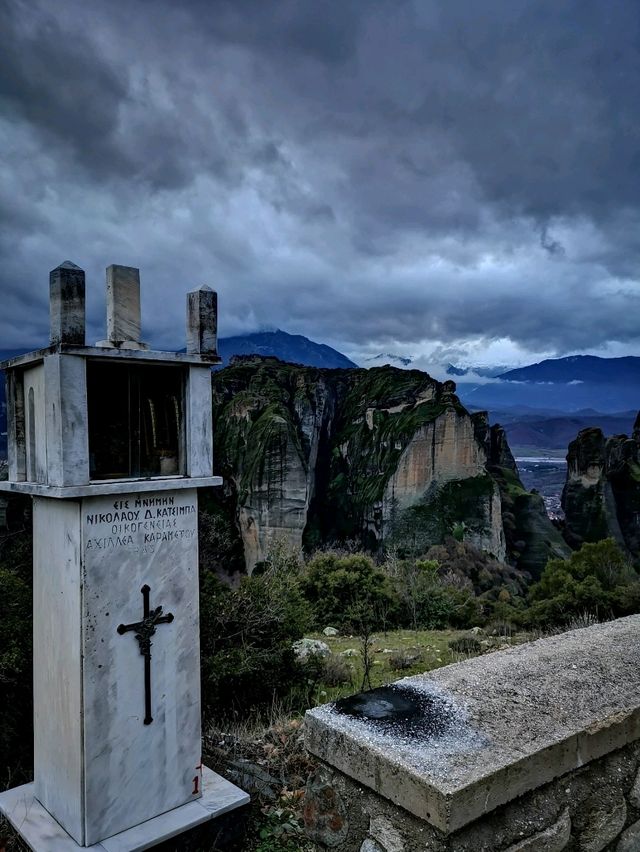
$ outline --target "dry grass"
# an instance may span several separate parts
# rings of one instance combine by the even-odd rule
[[[315,765],[304,748],[301,718],[287,718],[279,707],[274,706],[270,723],[266,725],[256,720],[210,727],[204,737],[204,759],[206,764],[250,793],[253,800],[247,834],[242,850],[260,852],[310,852],[311,848],[304,836],[302,816],[305,784]]]
[[[375,633],[372,644],[373,664],[371,668],[371,681],[374,688],[402,677],[430,671],[479,654],[466,652],[460,653],[450,647],[450,642],[471,637],[470,631],[456,630],[400,630]],[[328,645],[333,655],[340,656],[347,662],[351,672],[350,682],[337,685],[322,682],[316,691],[315,703],[319,704],[334,700],[359,690],[362,678],[361,642],[357,636],[326,636],[322,634],[313,634],[310,638],[319,639]],[[509,637],[486,635],[482,632],[477,638],[481,645],[480,654],[528,641],[532,634],[517,633]],[[397,667],[401,660],[402,666]]]
[[[29,852],[29,848],[20,838],[4,817],[0,815],[0,852]]]

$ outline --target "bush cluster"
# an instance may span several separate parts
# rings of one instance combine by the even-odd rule
[[[538,583],[534,584],[529,591],[529,607],[521,619],[524,624],[536,626],[560,626],[568,624],[588,613],[601,620],[619,617],[640,611],[640,575],[612,538],[593,543],[586,543],[567,560],[555,559],[549,561]]]
[[[321,678],[336,685],[349,679],[349,670],[342,660],[297,662],[292,648],[293,642],[312,630],[319,632],[329,625],[367,640],[373,632],[399,628],[430,629],[483,627],[488,635],[509,636],[518,629],[543,628],[574,624],[586,614],[602,619],[640,611],[640,578],[613,540],[587,544],[567,560],[550,560],[539,582],[527,589],[521,576],[465,543],[451,539],[443,545],[430,549],[423,559],[399,558],[390,553],[379,565],[365,553],[331,551],[317,553],[306,562],[277,542],[268,560],[234,590],[205,572],[201,596],[204,705],[209,712],[243,714],[268,707],[274,700],[287,698],[292,708],[304,708],[313,688]],[[476,639],[464,639],[456,651],[465,654],[477,649]],[[391,660],[398,671],[407,665],[406,659]]]
[[[376,566],[371,558],[364,554],[345,554],[327,552],[318,554],[309,561],[300,579],[301,589],[310,606],[315,627],[321,629],[329,625],[355,633],[363,617],[381,626],[387,620],[391,625],[397,622],[399,603],[398,597],[388,576]]]
[[[296,660],[292,644],[310,629],[310,610],[301,590],[296,574],[275,566],[253,576],[243,578],[236,589],[222,583],[212,572],[202,574],[200,599],[203,708],[206,714],[212,717],[246,715],[254,711],[263,711],[276,701],[303,699],[305,683],[311,675],[309,668]]]
[[[267,560],[234,587],[219,580],[214,570],[202,565],[200,602],[203,703],[207,718],[242,717],[269,712],[275,703],[289,712],[305,708],[318,681],[337,685],[350,681],[351,669],[342,658],[298,660],[292,647],[299,638],[330,626],[361,637],[365,648],[374,632],[395,629],[483,628],[488,635],[507,636],[518,629],[570,626],[596,618],[601,620],[640,611],[640,576],[612,539],[585,545],[567,560],[551,559],[538,582],[527,589],[522,576],[465,543],[452,538],[418,559],[401,557],[391,552],[378,564],[368,554],[336,551],[319,552],[306,561],[284,544],[275,542]],[[25,529],[24,534],[0,539],[0,684],[4,709],[0,726],[0,766],[30,765],[31,721],[31,532]],[[465,639],[453,649],[462,654],[477,650],[476,639]],[[389,662],[399,671],[415,662],[400,655]]]

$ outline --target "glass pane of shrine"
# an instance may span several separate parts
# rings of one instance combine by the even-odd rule
[[[180,366],[154,365],[134,365],[101,361],[88,361],[87,368],[90,474],[91,480],[184,475],[184,371]]]

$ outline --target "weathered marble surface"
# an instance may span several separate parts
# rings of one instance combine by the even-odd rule
[[[26,477],[27,481],[40,484],[46,483],[48,470],[47,461],[47,446],[45,392],[45,382],[44,369],[42,365],[38,365],[24,371],[23,378],[23,386],[25,417],[25,433]]]
[[[70,261],[66,261],[50,272],[50,344],[66,343],[80,345],[85,345],[85,272]]]
[[[210,353],[217,354],[217,294],[206,285],[198,290],[188,293],[187,298],[187,353]]]
[[[140,284],[139,269],[125,266],[112,264],[106,269],[107,287],[106,291],[107,299],[107,334],[109,342],[116,346],[129,342],[140,343],[141,333]]]
[[[118,495],[143,492],[152,489],[156,491],[178,490],[219,486],[223,483],[222,477],[214,476],[192,477],[188,478],[172,476],[165,478],[160,477],[144,480],[120,480],[96,482],[90,485],[61,487],[41,485],[36,483],[0,481],[0,491],[29,494],[35,496],[72,499],[83,497],[103,495]]]
[[[86,406],[86,378],[85,359],[66,355],[54,354],[39,362],[35,362],[19,376],[11,375],[10,386],[12,401],[10,416],[12,424],[9,433],[10,478],[39,484],[59,486],[86,484],[89,480],[88,449]],[[16,404],[16,388],[20,384],[20,405]],[[24,457],[24,474],[20,473],[19,457]]]
[[[35,795],[55,814],[57,819],[71,835],[79,839],[83,837],[83,818],[81,807],[83,790],[82,729],[82,657],[80,620],[81,602],[81,552],[80,507],[77,502],[35,498],[33,506],[34,561],[34,667],[34,743]]]
[[[129,361],[147,361],[171,364],[179,363],[188,364],[215,364],[220,362],[221,358],[217,355],[205,353],[169,352],[150,350],[131,350],[115,348],[105,348],[98,346],[83,346],[60,344],[31,352],[0,362],[0,369],[5,370],[15,367],[41,362],[48,355],[59,353],[89,357],[95,357]]]
[[[94,843],[201,796],[198,768],[201,761],[198,590],[197,492],[193,488],[92,497],[77,501],[37,498],[34,503],[34,610],[35,788],[37,797],[78,843]],[[174,617],[171,623],[159,624],[151,641],[151,692],[153,723],[145,725],[144,659],[134,632],[118,633],[118,626],[143,620],[143,585],[150,586],[150,609],[160,606]]]
[[[211,393],[211,371],[209,365],[197,366],[189,366],[186,393],[186,398],[188,430],[186,451],[187,465],[187,474],[191,477],[210,477],[213,472],[213,431]]]
[[[43,361],[45,382],[44,393],[46,424],[47,467],[45,483],[55,486],[82,485],[89,482],[89,460],[87,413],[87,384],[85,359],[67,355],[57,354],[47,358]]]
[[[201,752],[198,599],[197,491],[193,490],[90,498],[82,501],[81,511],[84,583],[83,592],[83,677],[85,805],[86,843],[94,843],[194,799],[201,794],[198,781]],[[141,621],[143,613],[142,586],[150,585],[150,606],[174,615],[172,623],[158,625],[151,644],[151,687],[153,722],[145,726],[144,660],[133,632],[118,634],[118,625]]]
[[[28,361],[22,382],[10,372],[9,395],[11,422],[9,437],[9,481],[3,487],[18,492],[70,498],[102,493],[106,494],[147,488],[145,480],[130,485],[123,481],[90,483],[86,358],[75,354],[51,353],[42,360]],[[187,364],[185,381],[186,407],[185,452],[188,477],[201,481],[174,486],[179,487],[202,487],[221,484],[221,479],[213,479],[211,388],[210,364],[199,362]],[[168,353],[154,353],[162,357],[151,360],[155,363],[175,363]],[[173,487],[170,482],[161,487]]]
[[[5,374],[6,387],[7,421],[7,441],[8,479],[15,482],[23,482],[26,478],[26,449],[24,391],[22,381],[18,381],[16,374],[10,371]]]
[[[460,736],[410,741],[380,733],[364,722],[339,714],[329,704],[306,713],[307,746],[314,755],[448,834],[514,798],[640,738],[640,616],[636,615],[493,653],[398,682],[426,692],[435,690],[449,701],[457,717]]]
[[[141,852],[199,825],[203,824],[249,803],[249,795],[204,766],[203,771],[203,794],[201,798],[162,814],[141,824],[88,847],[80,847],[34,797],[32,783],[0,793],[0,810],[27,842],[35,852],[78,852],[81,848],[88,852]]]
[[[3,489],[34,495],[34,630],[35,784],[1,795],[0,806],[34,850],[52,852],[83,847],[115,852],[145,848],[249,801],[244,793],[201,767],[198,584],[197,487],[222,484],[213,476],[210,365],[220,360],[215,353],[190,354],[149,352],[140,341],[139,270],[115,265],[107,269],[108,340],[104,348],[84,346],[84,273],[68,262],[51,274],[52,346],[4,363],[9,372],[10,478]],[[116,358],[127,363],[182,364],[188,403],[184,451],[190,476],[89,482],[86,365],[90,358]],[[204,344],[211,343],[211,312],[204,317]],[[212,298],[205,294],[202,301],[211,308]]]

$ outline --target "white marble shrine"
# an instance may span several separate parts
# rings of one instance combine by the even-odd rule
[[[0,793],[0,809],[35,852],[65,852],[81,848],[119,852],[145,849],[249,802],[247,794],[202,766],[198,594],[198,488],[222,483],[213,473],[210,367],[217,362],[217,294],[206,288],[187,294],[187,353],[154,352],[141,342],[139,270],[115,265],[107,269],[107,339],[92,347],[85,345],[85,275],[68,261],[50,273],[51,346],[6,362],[8,421],[8,479],[1,488],[33,497],[34,573],[34,783]]]

